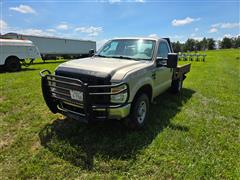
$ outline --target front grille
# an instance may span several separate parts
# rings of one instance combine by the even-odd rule
[[[111,77],[110,75],[107,75],[100,77],[95,76],[87,74],[81,73],[81,71],[79,69],[78,72],[74,72],[74,70],[69,68],[69,69],[64,68],[66,69],[62,70],[59,70],[59,69],[55,71],[55,74],[59,76],[67,77],[81,80],[83,83],[87,83],[89,86],[94,85],[111,85],[110,81]],[[110,103],[110,95],[100,95],[102,96],[97,95],[93,95],[89,97],[89,99],[93,105],[109,105]],[[109,88],[89,88],[89,93],[94,93],[109,92],[112,90]],[[59,84],[55,84],[60,87],[65,87],[66,85]],[[69,95],[71,94],[68,91]]]
[[[78,80],[67,78],[66,78],[59,76],[47,76],[48,84],[49,87],[51,92],[51,95],[55,98],[62,101],[70,102],[78,105],[83,103],[79,101],[72,99],[70,94],[70,90],[83,91],[84,89],[81,82]]]

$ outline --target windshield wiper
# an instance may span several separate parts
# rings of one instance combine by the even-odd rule
[[[109,56],[99,55],[94,55],[97,57],[102,57],[109,58]]]
[[[124,59],[128,59],[135,60],[137,59],[126,56],[111,56],[111,58],[115,58]]]
[[[111,58],[116,58],[123,59],[136,60],[134,61],[145,60],[150,60],[148,59],[137,58],[133,58],[126,56],[109,56],[99,55],[99,54],[94,56],[98,57]]]

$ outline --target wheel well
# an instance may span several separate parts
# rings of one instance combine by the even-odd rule
[[[20,61],[20,59],[16,56],[8,56],[5,61],[5,65],[6,63],[9,59],[16,59]]]
[[[143,93],[146,93],[149,98],[150,102],[152,99],[152,86],[148,84],[143,86],[137,91],[137,92],[135,96],[136,97],[137,97]]]

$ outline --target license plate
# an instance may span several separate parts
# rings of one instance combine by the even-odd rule
[[[72,99],[80,101],[83,101],[83,92],[74,90],[70,90],[70,94]]]

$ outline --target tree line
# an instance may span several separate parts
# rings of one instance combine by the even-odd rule
[[[172,45],[174,52],[178,53],[178,52],[197,51],[207,50],[211,50],[219,48],[221,49],[236,48],[240,48],[240,36],[236,36],[238,37],[233,37],[231,38],[225,37],[221,40],[217,41],[212,38],[205,38],[205,37],[201,40],[196,40],[191,38],[189,39],[184,43],[180,43],[179,41],[175,42],[172,43]]]

